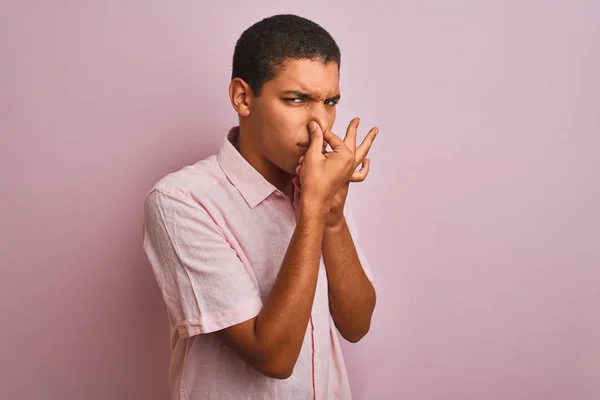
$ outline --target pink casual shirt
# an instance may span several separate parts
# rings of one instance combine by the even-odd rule
[[[295,186],[293,202],[269,182],[245,160],[232,144],[239,134],[239,127],[231,129],[218,153],[164,177],[149,192],[145,202],[144,239],[143,244],[165,302],[170,322],[172,354],[169,377],[172,399],[184,400],[217,399],[222,400],[269,399],[318,400],[351,399],[351,394],[338,334],[329,310],[327,277],[324,261],[321,257],[314,304],[302,347],[293,374],[285,380],[271,378],[261,374],[241,359],[235,351],[220,341],[214,332],[248,320],[258,315],[271,290],[290,241],[297,221],[300,190]],[[347,200],[345,214],[363,269],[372,281],[372,274],[358,245],[355,225]]]

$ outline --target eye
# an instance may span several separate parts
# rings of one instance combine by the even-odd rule
[[[294,104],[300,104],[305,101],[304,100],[300,98],[286,98],[283,100],[291,103]]]
[[[338,101],[332,100],[327,100],[326,99],[325,104],[331,106],[336,106],[338,103]]]

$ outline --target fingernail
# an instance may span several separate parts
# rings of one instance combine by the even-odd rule
[[[317,126],[316,122],[313,121],[309,123],[309,128],[311,132],[312,132],[316,131],[317,127]]]

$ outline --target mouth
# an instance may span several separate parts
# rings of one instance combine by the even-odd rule
[[[309,142],[305,143],[299,143],[298,146],[302,148],[308,148],[310,144]]]

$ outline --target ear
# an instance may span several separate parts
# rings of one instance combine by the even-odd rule
[[[247,82],[240,78],[235,78],[230,82],[229,89],[229,95],[231,103],[238,115],[242,117],[246,117],[250,115],[250,105],[252,97],[252,91],[250,87]]]

